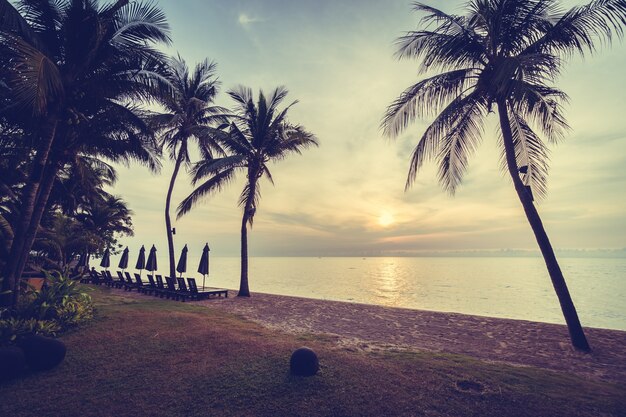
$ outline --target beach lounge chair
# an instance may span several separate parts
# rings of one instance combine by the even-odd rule
[[[180,277],[182,278],[176,278],[178,285],[178,293],[183,297],[182,300],[184,302],[186,298],[192,299],[197,298],[197,293],[193,293],[189,291],[186,285],[184,278]]]
[[[148,274],[147,276],[148,280],[148,283],[143,285],[141,290],[146,294],[150,295],[155,294],[153,295],[157,295],[157,292],[158,288],[155,282],[153,275]]]
[[[93,269],[89,271],[89,274],[91,279],[91,283],[95,285],[99,285],[102,283],[102,279],[98,273],[98,272]]]
[[[146,287],[144,285],[140,275],[138,273],[134,273],[135,281],[135,287],[139,293],[145,293],[145,291]]]
[[[168,295],[167,290],[164,285],[162,276],[157,274],[155,277],[157,289],[155,292],[155,296],[157,295],[161,298]]]
[[[182,291],[179,291],[176,287],[176,282],[174,278],[168,277],[166,275],[165,279],[167,287],[166,286],[168,295],[176,300],[186,301],[190,294],[188,292],[186,293]]]
[[[107,271],[103,270],[99,273],[99,284],[97,285],[103,284],[107,285],[107,279],[106,272]]]
[[[196,296],[197,299],[208,299],[212,295],[220,297],[224,295],[226,299],[228,296],[228,290],[224,289],[214,288],[206,288],[202,287],[200,291],[194,278],[187,278],[189,286],[189,291]]]
[[[114,281],[114,287],[117,288],[123,288],[125,283],[125,279],[123,274],[121,271],[117,271],[118,279],[117,281]]]
[[[103,270],[104,281],[105,285],[109,287],[113,287],[114,285],[114,280],[112,275],[110,271],[106,270],[104,272]]]
[[[90,283],[92,279],[91,275],[88,271],[88,273],[80,278],[80,283]]]
[[[126,281],[124,284],[124,290],[128,291],[132,291],[133,288],[136,288],[136,285],[131,276],[129,272],[125,272],[124,274],[126,279]]]

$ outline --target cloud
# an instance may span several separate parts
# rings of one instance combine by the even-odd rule
[[[403,4],[394,9],[381,2],[370,2],[360,12],[362,19],[343,20],[345,7],[336,2],[323,2],[325,7],[265,7],[261,18],[255,11],[240,12],[234,4],[225,8],[222,14],[213,16],[214,24],[201,26],[205,39],[215,39],[227,32],[231,43],[214,42],[210,47],[220,64],[220,77],[226,88],[241,83],[258,90],[284,84],[291,90],[286,103],[297,98],[301,102],[290,110],[289,119],[306,127],[320,139],[320,146],[270,166],[277,186],[262,182],[262,200],[250,239],[252,255],[339,255],[405,252],[424,250],[464,250],[510,248],[536,249],[536,243],[508,175],[500,169],[495,116],[486,125],[482,144],[472,158],[462,185],[452,197],[438,185],[438,167],[432,160],[422,167],[411,190],[403,191],[411,153],[431,119],[418,121],[393,142],[382,137],[378,125],[385,108],[408,86],[416,82],[415,62],[393,60],[393,40],[402,29],[412,27],[415,16],[408,15]],[[558,146],[552,145],[548,198],[537,204],[554,247],[626,247],[625,193],[618,191],[625,187],[626,120],[623,116],[625,84],[619,82],[620,70],[626,63],[626,44],[616,46],[583,62],[573,62],[557,85],[571,96],[565,113],[573,128]],[[175,222],[177,243],[201,248],[208,240],[215,255],[238,255],[241,212],[236,202],[243,187],[243,177],[239,177],[226,190],[203,201],[190,214]],[[165,193],[172,170],[171,161],[164,161],[163,173],[157,177],[138,167],[122,172],[114,193],[123,195],[135,212],[135,242],[154,243],[163,251],[166,247],[163,219]],[[174,207],[192,190],[188,176],[180,174],[172,201]],[[195,30],[187,43],[180,44],[182,54],[207,53]],[[396,222],[382,228],[378,221],[382,212],[391,212]],[[230,101],[221,94],[217,104],[231,106]],[[269,21],[280,24],[264,25],[263,30],[254,24]],[[177,34],[189,27],[180,23]]]

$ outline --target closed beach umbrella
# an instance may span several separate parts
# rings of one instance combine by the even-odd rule
[[[206,275],[210,274],[209,273],[209,253],[210,249],[207,242],[204,247],[198,268],[198,272],[203,275],[203,287],[204,287]]]
[[[136,264],[135,268],[139,270],[141,275],[141,269],[142,271],[145,267],[145,248],[142,244],[142,246],[139,251],[139,255]]]
[[[145,269],[152,272],[157,270],[157,264],[156,253],[157,251],[155,246],[153,245],[151,249],[147,260]]]
[[[184,272],[186,272],[187,262],[187,255],[188,249],[186,244],[182,250],[176,269],[181,275],[181,278]]]
[[[100,266],[104,267],[105,269],[109,267],[110,265],[110,253],[108,248],[107,248],[104,253],[100,263]]]
[[[128,266],[129,255],[129,251],[128,247],[126,247],[123,252],[119,262],[118,267],[123,270],[127,268]]]

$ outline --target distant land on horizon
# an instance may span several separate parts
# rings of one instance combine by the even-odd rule
[[[252,257],[319,257],[323,258],[342,257],[474,257],[478,258],[491,257],[541,257],[540,250],[508,249],[498,249],[496,250],[465,250],[443,251],[428,251],[404,252],[373,253],[375,252],[356,254],[344,254],[340,253],[309,255],[298,254],[268,255],[257,255]],[[626,248],[620,248],[616,249],[555,249],[557,257],[566,258],[626,258]],[[227,257],[236,257],[237,255],[224,256]]]

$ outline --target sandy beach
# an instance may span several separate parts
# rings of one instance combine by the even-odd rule
[[[601,380],[622,383],[626,382],[626,332],[614,330],[590,328],[585,329],[593,350],[592,354],[583,354],[571,349],[567,329],[564,325],[474,316],[469,315],[385,307],[380,306],[254,293],[251,298],[235,297],[236,292],[232,292],[231,298],[202,301],[195,304],[224,310],[238,315],[274,330],[290,333],[307,333],[318,334],[335,339],[337,348],[359,351],[402,350],[420,350],[467,355],[483,361],[499,362],[521,366],[530,366],[570,373]]]

